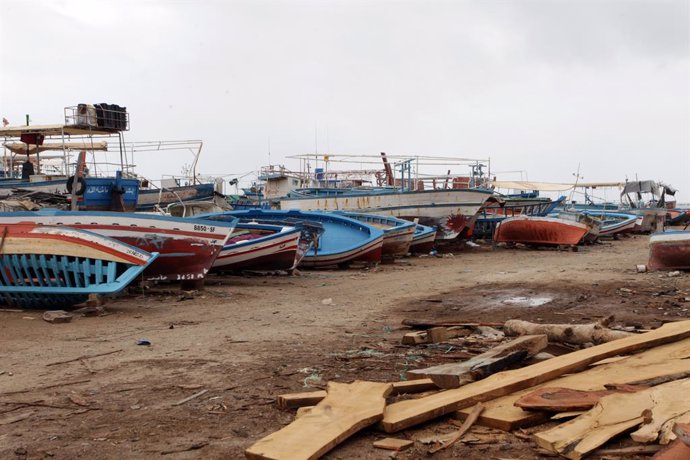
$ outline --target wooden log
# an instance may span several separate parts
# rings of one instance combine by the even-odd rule
[[[327,392],[322,389],[317,391],[282,394],[276,397],[276,403],[278,408],[283,409],[293,409],[315,405],[327,396]],[[413,380],[392,382],[392,391],[390,395],[411,394],[440,389],[431,379]]]
[[[502,327],[504,323],[492,322],[481,322],[471,323],[461,320],[444,320],[422,319],[423,320],[415,319],[404,319],[402,322],[403,325],[415,328],[426,328],[443,326],[441,327],[457,327],[471,329],[480,326]]]
[[[445,389],[458,387],[467,383],[484,378],[524,359],[528,356],[534,355],[546,347],[548,343],[545,335],[535,335],[533,336],[524,336],[497,346],[464,362],[444,364],[423,369],[410,370],[405,375],[410,379],[429,378],[438,386]]]
[[[515,406],[519,407],[525,410],[537,411],[560,412],[583,411],[591,409],[602,397],[619,392],[632,392],[642,390],[649,387],[635,386],[621,386],[617,389],[593,391],[584,391],[565,388],[553,387],[544,387],[527,394],[521,397],[515,402]]]
[[[534,435],[535,440],[539,446],[574,460],[578,460],[616,436],[645,423],[643,427],[631,435],[633,439],[642,429],[647,433],[646,427],[651,425],[656,426],[660,420],[666,420],[679,410],[690,411],[690,398],[686,398],[690,391],[690,379],[667,383],[634,393],[620,393],[602,397],[593,409],[582,415],[556,427]]]
[[[678,439],[655,454],[652,458],[652,460],[686,460],[690,459],[690,447],[685,444]]]
[[[350,384],[332,382],[328,383],[328,395],[309,412],[280,430],[269,435],[258,441],[244,452],[248,459],[289,459],[293,460],[318,458],[358,431],[376,422],[382,418],[385,405],[385,397],[393,390],[390,384],[361,381],[356,381]]]
[[[647,333],[632,336],[577,351],[519,369],[498,373],[481,380],[456,389],[448,390],[427,397],[414,400],[397,402],[386,407],[384,417],[380,425],[386,432],[395,432],[452,412],[458,409],[501,396],[551,380],[564,374],[580,371],[592,363],[602,359],[624,353],[629,353],[690,337],[690,321],[680,321],[666,324],[656,330]]]
[[[535,390],[548,386],[554,386],[585,391],[605,390],[613,380],[619,383],[639,384],[665,380],[660,376],[681,375],[690,370],[690,338],[678,342],[656,347],[628,357],[624,360],[604,365],[593,367],[579,373],[566,376],[486,402],[486,408],[477,422],[483,425],[508,431],[542,422],[547,419],[547,415],[539,412],[529,412],[513,405],[519,398]],[[462,408],[458,414],[461,418],[466,417],[469,411]]]
[[[405,439],[391,438],[385,438],[373,442],[373,447],[377,448],[389,450],[398,451],[402,450],[414,444],[414,441]]]
[[[581,344],[591,343],[598,344],[604,343],[630,336],[635,334],[628,332],[613,330],[606,328],[602,323],[584,324],[537,324],[520,320],[509,320],[504,323],[504,333],[509,336],[514,336],[540,334],[547,334],[549,342],[555,342]]]

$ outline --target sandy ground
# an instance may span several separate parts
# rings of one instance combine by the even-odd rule
[[[276,394],[320,388],[329,380],[346,382],[358,379],[397,381],[406,370],[444,362],[445,347],[401,347],[402,318],[446,318],[494,322],[515,318],[549,322],[590,322],[615,313],[616,324],[648,327],[690,316],[690,273],[674,277],[659,273],[637,273],[634,265],[646,263],[648,236],[639,236],[581,248],[580,252],[479,247],[440,257],[419,257],[371,268],[302,272],[301,276],[243,276],[210,277],[204,290],[187,300],[171,287],[139,291],[106,304],[107,316],[77,317],[69,324],[48,324],[34,311],[0,313],[0,458],[180,458],[243,458],[243,450],[259,439],[293,420],[294,414],[274,407]],[[460,443],[433,458],[539,458],[531,443],[510,434],[479,427],[474,434],[480,440],[473,445]],[[333,459],[385,459],[389,454],[370,445],[383,434],[370,430],[353,437],[325,457]],[[454,429],[442,420],[398,434],[411,439]],[[397,458],[425,458],[427,447],[418,443]],[[205,389],[204,395],[178,406],[174,403]],[[540,307],[524,304],[520,298],[547,300]],[[151,341],[151,346],[136,345],[139,338]]]

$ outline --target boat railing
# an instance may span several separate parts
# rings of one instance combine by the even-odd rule
[[[124,107],[114,104],[98,103],[100,104],[79,104],[75,106],[69,106],[64,108],[65,124],[85,128],[103,129],[115,131],[128,131],[130,126],[129,119],[129,114]]]

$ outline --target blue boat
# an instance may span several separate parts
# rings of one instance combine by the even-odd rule
[[[306,253],[300,265],[304,267],[346,266],[354,261],[373,262],[381,262],[384,231],[364,223],[335,213],[323,212],[304,212],[295,210],[285,211],[277,211],[254,209],[252,210],[234,211],[196,216],[208,220],[225,220],[236,217],[246,222],[269,223],[273,222],[292,223],[313,223],[320,224],[323,228],[323,232],[313,246]]]
[[[159,253],[150,253],[113,239],[87,231],[64,227],[56,227],[22,223],[22,224],[1,224],[2,240],[0,244],[0,296],[8,305],[26,308],[64,308],[86,301],[90,294],[109,295],[121,291],[140,275],[157,257]]]
[[[360,213],[346,212],[338,211],[338,213],[350,218],[363,222],[383,230],[384,234],[382,253],[382,257],[401,257],[408,254],[415,232],[416,223],[390,216]]]
[[[587,215],[597,218],[601,221],[601,226],[599,232],[599,236],[611,236],[633,232],[638,217],[637,215],[620,212],[614,212],[606,210],[600,210],[588,209],[581,212]]]
[[[410,253],[429,253],[434,247],[437,232],[435,228],[419,224],[416,224],[415,232],[410,248]]]

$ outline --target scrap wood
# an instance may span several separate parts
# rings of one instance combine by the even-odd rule
[[[682,423],[676,422],[673,427],[673,431],[680,440],[687,445],[690,446],[690,423]]]
[[[67,360],[54,362],[46,364],[46,366],[51,366],[68,363],[97,357],[104,356],[116,353],[123,351],[122,349],[118,349],[112,351],[96,354],[79,356],[79,357]]]
[[[529,412],[513,405],[520,397],[540,388],[553,386],[588,391],[612,388],[611,381],[614,379],[620,383],[634,384],[638,385],[663,380],[661,376],[680,375],[690,370],[690,338],[673,343],[664,345],[629,356],[627,359],[604,365],[589,368],[579,373],[569,375],[486,402],[486,408],[478,420],[480,424],[508,431],[546,421],[547,415],[541,412]],[[461,409],[458,415],[463,418],[470,412],[466,409]]]
[[[291,409],[314,405],[326,397],[327,392],[323,390],[316,391],[281,394],[276,397],[276,403],[278,408],[283,409]],[[431,390],[437,390],[440,388],[430,379],[419,379],[417,380],[400,381],[391,383],[392,387],[391,395],[410,394],[418,393]]]
[[[424,369],[418,369],[407,371],[406,376],[411,379],[420,378],[429,378],[438,386],[445,389],[458,387],[467,383],[484,378],[522,360],[527,357],[535,354],[546,347],[548,343],[545,335],[533,335],[520,337],[506,343],[497,346],[464,362],[445,364]]]
[[[426,320],[408,319],[404,319],[402,322],[403,325],[415,328],[447,327],[474,328],[480,326],[502,327],[504,323],[490,322],[484,322],[470,323],[460,320],[434,320],[430,319]]]
[[[586,412],[587,411],[570,411],[566,412],[562,412],[554,414],[551,418],[551,420],[561,420],[563,419],[576,417]]]
[[[399,451],[413,445],[414,441],[406,439],[390,438],[385,438],[373,442],[373,446],[376,448],[384,449],[388,450]]]
[[[328,382],[328,395],[307,414],[295,420],[280,430],[269,435],[258,441],[244,452],[248,459],[270,459],[274,460],[287,459],[293,460],[318,458],[355,433],[368,426],[375,423],[382,418],[385,405],[385,399],[392,390],[392,385],[384,383],[357,381],[350,384]]]
[[[535,440],[539,446],[572,459],[578,460],[606,442],[616,436],[644,424],[641,428],[631,434],[632,439],[641,438],[652,441],[656,439],[656,432],[652,437],[651,432],[660,427],[662,423],[680,413],[690,411],[690,399],[686,397],[690,392],[690,379],[664,384],[634,393],[619,393],[602,397],[590,411],[574,419],[549,430],[535,434]]]
[[[467,431],[471,428],[484,408],[483,404],[480,402],[475,405],[471,413],[457,432],[453,434],[453,437],[447,441],[429,450],[429,453],[432,454],[444,449],[448,448],[454,444],[464,436]]]
[[[686,444],[690,445],[690,431],[684,434],[683,427],[690,428],[690,412],[688,412],[665,422],[659,432],[659,443],[664,445],[679,437],[684,441],[687,441]]]
[[[171,405],[176,406],[181,405],[192,400],[205,394],[209,391],[208,389],[204,389],[190,396],[178,401],[174,403]]]
[[[659,445],[640,445],[634,446],[618,448],[599,449],[595,451],[595,454],[602,456],[614,455],[615,456],[626,456],[630,454],[652,454],[657,452],[663,447]]]
[[[467,335],[467,329],[460,327],[448,327],[438,326],[422,331],[415,331],[404,334],[400,342],[405,345],[415,345],[429,343],[438,343],[446,341],[451,338],[455,338]]]
[[[513,404],[525,410],[533,410],[553,412],[583,411],[591,409],[601,397],[620,392],[630,392],[639,391],[649,387],[644,386],[618,385],[614,389],[594,391],[585,391],[559,387],[544,387],[522,396]]]
[[[479,402],[485,401],[548,381],[567,373],[576,372],[586,368],[589,364],[608,357],[641,350],[690,337],[690,320],[666,324],[651,332],[632,336],[577,351],[519,369],[499,373],[456,389],[443,391],[433,395],[415,400],[397,402],[386,407],[385,414],[379,426],[386,432],[393,433]],[[599,366],[593,369],[600,369],[606,366]]]
[[[547,334],[549,342],[561,342],[579,344],[593,343],[598,344],[604,343],[635,335],[634,333],[608,329],[606,326],[611,319],[610,317],[597,323],[585,324],[538,324],[520,320],[509,320],[504,323],[504,333],[509,336],[513,336],[539,334]]]
[[[667,446],[655,454],[652,458],[652,460],[686,460],[690,458],[690,447],[678,439],[677,439],[671,443]]]

